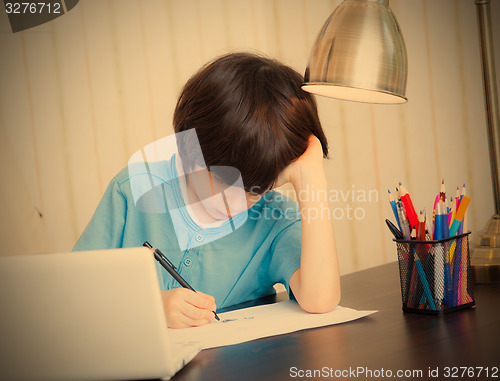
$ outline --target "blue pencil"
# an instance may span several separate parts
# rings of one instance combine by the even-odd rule
[[[400,231],[401,231],[401,227],[397,210],[396,202],[389,189],[388,191],[389,197],[389,201],[395,217]]]
[[[436,307],[434,301],[424,270],[421,262],[417,255],[414,252],[414,258],[417,269],[422,285],[424,289],[424,293],[426,297],[430,307],[432,310],[436,310]]]

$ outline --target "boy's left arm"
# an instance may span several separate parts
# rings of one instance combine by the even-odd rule
[[[314,136],[310,136],[308,147],[304,154],[283,171],[278,180],[280,185],[286,182],[292,183],[296,193],[301,196],[298,201],[301,214],[301,267],[291,275],[289,283],[295,297],[304,310],[313,313],[327,313],[337,306],[340,300],[340,277],[330,210],[328,203],[328,193],[326,177],[323,168],[323,154],[320,141]]]

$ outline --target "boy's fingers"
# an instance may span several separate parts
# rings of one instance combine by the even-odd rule
[[[211,311],[215,311],[217,307],[216,308],[215,299],[213,296],[209,295],[199,292],[196,293],[202,296],[204,301],[203,300],[202,304],[205,303],[201,308],[203,308],[207,309]]]
[[[198,308],[202,309],[211,310],[215,311],[216,308],[214,296],[207,295],[201,292],[195,292],[186,289],[187,293],[185,293],[185,300],[189,303]]]
[[[210,320],[204,319],[193,319],[190,317],[180,312],[176,318],[175,319],[175,323],[172,325],[168,327],[173,328],[184,328],[196,326],[201,326],[210,323]]]
[[[183,328],[208,324],[214,319],[214,313],[210,310],[196,306],[195,304],[201,304],[209,302],[214,299],[205,295],[200,295],[188,289],[176,288],[165,292],[164,296],[168,297],[164,300],[167,317],[167,323],[170,328]]]
[[[197,325],[209,323],[214,317],[214,313],[210,310],[199,308],[189,303],[185,303],[181,306],[180,311],[181,313],[191,320],[190,324],[195,325],[193,322],[200,321]]]

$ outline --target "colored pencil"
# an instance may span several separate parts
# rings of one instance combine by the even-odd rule
[[[415,229],[418,225],[418,218],[413,205],[410,195],[406,189],[402,184],[403,183],[399,183],[400,187],[399,188],[401,192],[401,200],[403,204],[405,211],[409,221],[410,227],[410,228]]]

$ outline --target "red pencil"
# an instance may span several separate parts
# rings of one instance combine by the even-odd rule
[[[400,183],[400,185],[399,189],[401,193],[401,199],[410,224],[410,227],[415,230],[419,223],[418,217],[416,213],[410,196],[405,187]]]

